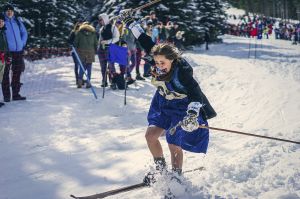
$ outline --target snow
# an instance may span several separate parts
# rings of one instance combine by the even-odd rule
[[[124,92],[108,90],[102,100],[102,88],[100,88],[100,68],[98,62],[93,65],[92,81],[99,99],[97,101],[88,89],[76,89],[74,82],[73,65],[71,57],[61,57],[26,63],[26,70],[22,80],[24,84],[21,92],[29,98],[23,102],[10,102],[0,109],[0,151],[0,187],[1,199],[37,198],[48,199],[68,199],[70,194],[80,196],[93,194],[140,182],[144,175],[154,165],[144,137],[147,124],[146,117],[151,98],[155,91],[149,80],[132,85],[127,93],[127,105],[123,106]],[[218,113],[217,117],[209,121],[210,126],[299,141],[300,125],[300,45],[292,46],[289,41],[269,40],[257,41],[256,59],[254,49],[255,40],[225,35],[223,44],[211,45],[209,51],[198,48],[183,54],[194,67],[194,74],[200,83],[201,87]],[[184,152],[184,170],[205,166],[205,170],[184,174],[185,189],[170,181],[171,188],[180,198],[274,198],[289,199],[300,198],[300,145],[216,131],[211,131],[208,151],[207,155]],[[162,178],[156,185],[154,189],[148,188],[118,195],[109,198],[162,198],[166,183]],[[165,138],[161,137],[165,154],[168,164],[170,157]],[[250,58],[248,58],[249,40],[252,45]]]

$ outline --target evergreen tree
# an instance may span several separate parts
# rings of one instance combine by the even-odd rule
[[[211,40],[217,40],[217,36],[218,36],[225,32],[226,19],[226,15],[223,6],[220,2],[221,1],[211,0],[199,0],[203,4],[201,5],[202,13],[200,10],[200,15],[201,13],[202,17],[199,22],[204,28],[206,32],[208,30]]]
[[[24,1],[20,0],[16,0],[14,1],[10,1],[15,8],[15,16],[21,16],[29,34],[29,38],[27,44],[28,47],[67,47],[67,38],[72,27],[74,22],[79,18],[83,18],[84,13],[78,12],[81,6],[77,3],[72,0],[42,0],[38,1],[34,0],[28,0]]]

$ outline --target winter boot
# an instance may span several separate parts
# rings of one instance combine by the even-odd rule
[[[136,80],[135,80],[130,77],[127,79],[127,85],[129,85],[133,84]]]
[[[110,87],[112,90],[116,90],[117,88],[117,87],[116,83],[111,83]]]
[[[108,83],[103,81],[102,82],[101,87],[107,87],[108,85]]]
[[[139,74],[136,75],[136,80],[139,80],[144,81],[146,79],[144,78]]]
[[[164,171],[166,171],[166,162],[164,157],[156,157],[158,158],[154,158],[155,168],[158,172],[148,172],[145,176],[143,180],[144,183],[148,186],[149,186],[154,183],[156,182],[155,175],[158,174],[163,174]]]
[[[4,97],[4,102],[10,102],[11,101],[10,97]]]
[[[1,102],[0,103],[0,107],[4,106],[5,104]]]
[[[13,96],[13,100],[15,101],[20,100],[26,100],[26,97],[19,95],[21,94],[16,94],[18,95]]]
[[[89,88],[91,88],[91,84],[87,82],[86,85],[87,90]]]
[[[82,88],[83,82],[82,80],[78,79],[77,89],[78,88]]]
[[[149,186],[155,183],[156,182],[155,177],[155,173],[151,172],[148,172],[145,176],[143,180],[144,183],[148,186]]]

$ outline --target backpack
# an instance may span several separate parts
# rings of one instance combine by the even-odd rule
[[[115,83],[117,85],[118,89],[123,90],[125,89],[125,80],[123,76],[124,75],[118,74],[116,74],[112,79],[112,83]]]

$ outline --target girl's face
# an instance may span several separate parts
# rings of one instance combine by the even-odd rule
[[[1,29],[4,25],[4,20],[0,19],[0,27]]]
[[[155,56],[154,57],[154,58],[156,66],[157,67],[163,72],[167,73],[170,72],[172,65],[173,60],[171,60],[167,59],[164,55],[157,55]]]

